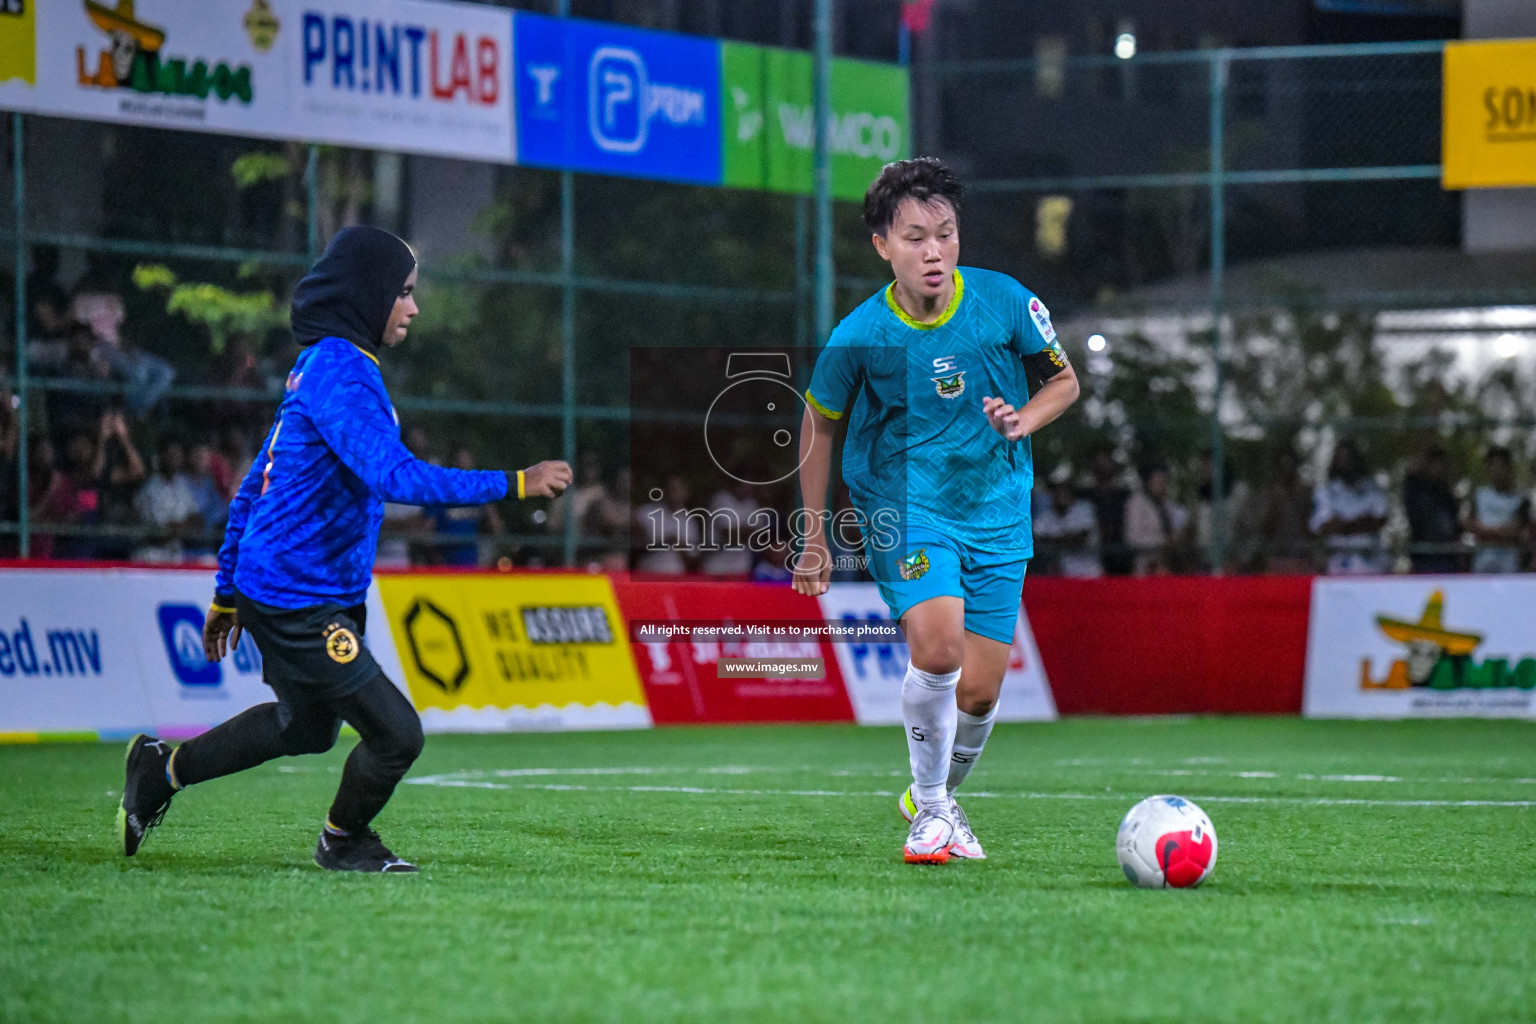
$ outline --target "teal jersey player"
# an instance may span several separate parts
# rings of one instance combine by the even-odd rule
[[[842,469],[854,502],[866,516],[880,508],[914,526],[929,526],[987,560],[1023,561],[1033,556],[1029,506],[1033,472],[1030,438],[1008,440],[993,429],[981,411],[982,396],[994,395],[1022,405],[1028,396],[1024,361],[1032,356],[1054,373],[1067,366],[1044,304],[1008,275],[972,268],[955,269],[953,299],[931,324],[914,319],[897,303],[894,283],[860,305],[838,326],[818,361],[806,398],[826,419],[847,420]],[[975,631],[1012,641],[1013,616],[1005,624]]]
[[[813,373],[802,423],[800,481],[809,529],[794,567],[797,592],[824,594],[831,574],[826,497],[835,437],[844,432],[843,474],[859,516],[869,571],[907,639],[911,658],[901,694],[913,782],[898,803],[910,826],[903,853],[908,863],[938,863],[986,856],[953,792],[970,773],[993,728],[1032,545],[1030,509],[1033,470],[1030,435],[1059,417],[1078,397],[1079,386],[1041,300],[1005,274],[958,266],[960,183],[939,160],[922,158],[888,164],[867,192],[864,211],[875,249],[892,267],[894,282],[852,312],[835,330]],[[1031,397],[1027,368],[1044,382]]]

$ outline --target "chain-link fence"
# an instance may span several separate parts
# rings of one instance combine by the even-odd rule
[[[1358,547],[1371,565],[1472,566],[1472,540],[1526,558],[1516,524],[1500,533],[1488,519],[1530,483],[1536,420],[1536,255],[1480,256],[1462,246],[1462,196],[1439,188],[1440,43],[946,62],[916,69],[927,148],[955,162],[969,182],[963,262],[1008,271],[1048,301],[1084,383],[1084,400],[1037,439],[1039,570],[1190,571],[1317,568]],[[20,394],[6,406],[0,496],[9,551],[57,557],[206,558],[217,541],[216,509],[171,528],[140,494],[164,460],[196,461],[224,486],[256,453],[295,352],[280,315],[294,281],[340,225],[365,220],[421,237],[463,237],[465,253],[423,246],[422,318],[386,368],[406,439],[421,454],[445,463],[514,466],[560,456],[577,466],[577,492],[548,511],[507,503],[496,517],[390,511],[386,559],[513,564],[618,564],[627,555],[631,499],[663,483],[630,478],[628,353],[635,347],[813,346],[814,220],[810,199],[247,140],[15,115],[10,119],[2,226],[17,273],[9,363],[13,390],[24,392],[31,438],[19,437]],[[877,289],[888,272],[870,248],[856,203],[837,203],[832,224],[839,314]],[[1328,459],[1349,437],[1365,470],[1345,488],[1368,514],[1330,521]],[[440,188],[474,177],[477,203],[437,203],[420,179],[429,171]],[[1511,448],[1514,481],[1490,480],[1484,457],[1491,443]],[[445,204],[463,223],[442,227]]]
[[[972,197],[965,220],[966,260],[1007,270],[1049,300],[1084,381],[1084,401],[1036,441],[1036,458],[1050,506],[1036,510],[1043,568],[1142,571],[1413,569],[1445,571],[1528,564],[1531,469],[1536,458],[1536,309],[1536,238],[1525,253],[1479,254],[1463,244],[1462,195],[1440,188],[1441,43],[1204,51],[1078,58],[1047,54],[1024,60],[950,61],[933,69],[940,149],[970,172]]]
[[[37,558],[207,560],[219,542],[217,509],[193,517],[150,508],[156,473],[169,460],[215,478],[224,497],[257,454],[296,352],[282,312],[293,285],[332,233],[347,222],[378,222],[415,236],[432,231],[432,196],[405,216],[400,156],[19,116],[10,118],[7,238],[28,268],[7,307],[24,309],[21,362],[10,351],[1,492],[9,551]],[[611,507],[628,503],[628,351],[639,346],[807,345],[811,321],[806,198],[613,179],[525,168],[456,166],[493,177],[492,194],[463,229],[465,251],[425,254],[419,297],[424,314],[384,367],[407,443],[421,456],[445,464],[515,467],[561,457],[578,467],[578,495],[547,510],[504,502],[493,516],[390,510],[382,557],[399,563],[585,564],[627,555],[629,526]],[[29,166],[64,172],[64,180],[39,180]],[[89,155],[72,167],[70,151]]]

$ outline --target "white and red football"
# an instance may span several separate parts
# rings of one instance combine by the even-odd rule
[[[1196,804],[1180,796],[1155,795],[1140,801],[1126,814],[1117,833],[1116,850],[1120,866],[1129,881],[1140,888],[1191,888],[1199,885],[1211,874],[1217,859],[1217,836],[1210,819]]]

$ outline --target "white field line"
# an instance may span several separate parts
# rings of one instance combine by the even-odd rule
[[[1133,769],[1135,774],[1164,777],[1211,777],[1277,779],[1290,779],[1311,781],[1429,784],[1500,784],[1531,785],[1536,784],[1536,778],[1442,777],[1414,777],[1368,774],[1323,774],[1301,773],[1287,775],[1270,771],[1249,771],[1217,772],[1183,769]]]
[[[429,775],[405,780],[407,784],[439,787],[521,791],[660,793],[697,795],[873,798],[894,798],[898,793],[886,790],[850,791],[811,789],[807,790],[646,785],[616,786],[552,783],[511,783],[463,777],[479,773],[453,773],[445,775]],[[1523,808],[1536,807],[1536,800],[1406,800],[1252,796],[1191,795],[1199,803],[1272,804],[1311,806],[1448,807],[1478,807]],[[1008,793],[974,791],[965,793],[967,799],[990,799],[1108,801],[1122,802],[1135,796],[1108,792],[1091,794],[1032,792]]]
[[[434,779],[463,778],[509,778],[563,776],[669,776],[693,774],[714,775],[789,774],[813,774],[841,778],[906,778],[906,771],[871,768],[830,770],[820,766],[628,766],[573,768],[529,768],[463,771],[430,776]],[[1214,771],[1199,769],[1152,769],[1133,762],[1119,773],[1153,777],[1223,778],[1363,783],[1441,785],[1450,784],[1486,785],[1536,785],[1536,778],[1525,777],[1505,778],[1479,777],[1414,777],[1372,774],[1342,774],[1284,773],[1262,770]],[[1055,767],[1090,767],[1110,769],[1112,765],[1070,761],[1056,762]],[[278,771],[299,771],[304,769],[284,766]],[[1182,763],[1192,763],[1216,759],[1189,759]]]
[[[1286,774],[1262,770],[1212,771],[1208,769],[1171,769],[1154,767],[1168,762],[1147,758],[1074,758],[1056,760],[1052,767],[1069,768],[1083,767],[1134,772],[1138,774],[1173,776],[1205,776],[1243,778],[1289,778],[1312,781],[1439,783],[1489,783],[1536,784],[1536,778],[1500,778],[1453,776],[1431,777],[1417,777],[1364,774],[1314,774],[1308,773]],[[1229,760],[1219,757],[1190,757],[1174,762],[1186,765],[1225,765]],[[1509,759],[1495,759],[1501,763]],[[1394,758],[1399,761],[1412,759]]]

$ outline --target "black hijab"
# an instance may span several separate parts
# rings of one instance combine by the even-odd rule
[[[331,336],[344,338],[376,356],[395,301],[416,264],[416,257],[406,242],[388,232],[371,226],[354,226],[338,231],[316,263],[294,289],[292,305],[291,326],[296,342],[304,347]]]

